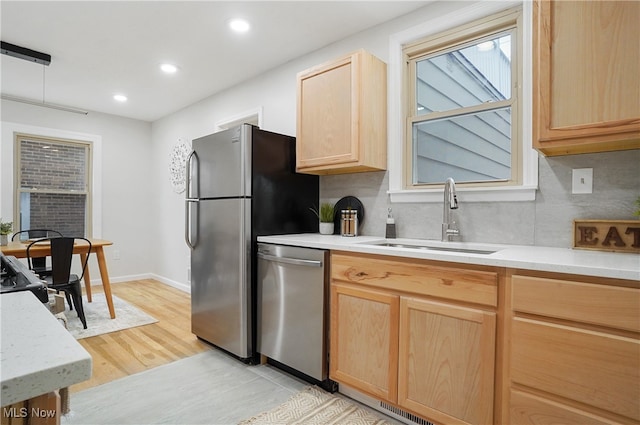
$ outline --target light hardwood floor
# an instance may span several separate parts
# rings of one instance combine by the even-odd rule
[[[190,331],[190,295],[153,280],[139,280],[111,285],[113,294],[144,310],[160,321],[156,323],[79,340],[93,358],[93,374],[92,379],[71,387],[70,413],[62,418],[62,425],[113,424],[201,424],[230,425],[276,407],[310,384],[266,364],[249,366],[197,339]],[[404,425],[365,406],[360,406],[387,420],[388,425]]]
[[[79,341],[93,358],[92,379],[75,385],[70,388],[71,393],[76,392],[102,384],[209,350],[211,347],[197,338],[190,330],[190,294],[151,279],[146,279],[114,284],[112,288],[113,294],[143,310],[157,319],[158,322],[151,324],[83,339]],[[96,293],[102,292],[102,286],[92,287],[92,291]]]

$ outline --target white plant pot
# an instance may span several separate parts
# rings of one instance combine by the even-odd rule
[[[333,234],[334,232],[334,224],[333,222],[329,223],[324,222],[320,222],[319,224],[319,228],[320,234],[324,234],[326,235]]]
[[[4,234],[2,235],[0,235],[0,244],[1,246],[5,246],[8,245],[8,235]]]

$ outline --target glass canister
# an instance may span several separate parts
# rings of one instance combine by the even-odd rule
[[[341,210],[341,229],[340,234],[343,236],[357,236],[358,232],[358,223],[357,210],[348,209],[346,210]]]

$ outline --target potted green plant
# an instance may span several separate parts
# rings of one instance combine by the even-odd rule
[[[12,228],[13,222],[3,222],[1,217],[0,219],[0,245],[4,246],[8,244],[8,235],[12,232]]]
[[[319,210],[312,208],[311,209],[316,215],[319,220],[319,228],[321,234],[333,234],[334,230],[334,205],[331,203],[325,202],[327,203],[321,203]]]

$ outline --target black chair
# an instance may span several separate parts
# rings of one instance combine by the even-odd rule
[[[85,330],[87,328],[82,301],[82,293],[81,282],[87,266],[88,260],[92,245],[88,239],[80,237],[56,237],[54,238],[46,238],[35,241],[28,245],[26,252],[27,260],[30,268],[32,263],[31,249],[38,244],[50,243],[52,271],[50,275],[41,277],[46,281],[47,287],[54,289],[58,292],[64,291],[71,309],[75,308]],[[86,254],[81,262],[82,272],[80,276],[71,273],[74,245],[77,241],[86,243],[83,247],[81,254]]]
[[[14,233],[11,239],[13,241],[17,239],[21,240],[24,235],[28,240],[33,239],[57,237],[62,237],[63,235],[58,231],[47,229],[31,229],[27,230],[24,230]],[[51,275],[51,268],[47,268],[46,261],[46,257],[33,258],[33,266],[32,270],[39,275]]]

